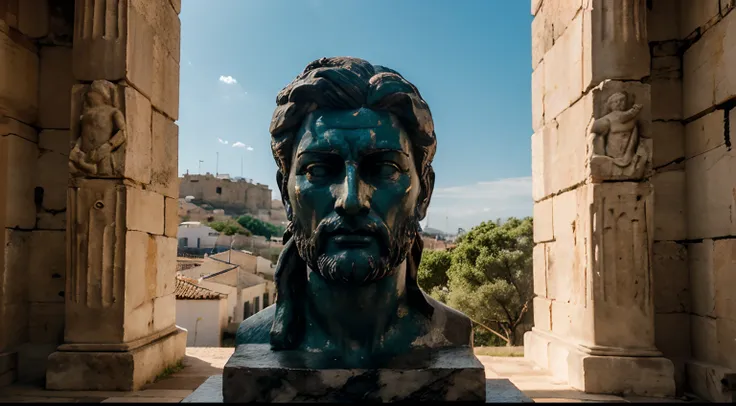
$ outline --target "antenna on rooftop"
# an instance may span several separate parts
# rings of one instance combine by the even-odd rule
[[[219,177],[219,152],[216,152],[216,177]]]
[[[204,161],[203,160],[199,160],[198,169],[198,174],[202,175],[201,174],[201,165]]]

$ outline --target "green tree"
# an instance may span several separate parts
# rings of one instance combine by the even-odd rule
[[[282,235],[285,231],[283,227],[278,226],[278,227],[272,224],[250,216],[248,215],[243,215],[236,220],[243,227],[251,231],[255,235],[263,236],[270,240],[272,236]]]
[[[447,272],[451,266],[452,256],[450,251],[442,250],[424,250],[417,275],[419,286],[427,292],[431,292],[436,288],[441,289],[447,287],[448,281]]]
[[[484,222],[461,237],[452,254],[452,264],[447,273],[449,290],[443,298],[448,305],[465,313],[488,330],[498,329],[509,345],[514,345],[520,341],[516,331],[530,308],[533,297],[533,284],[532,261],[533,237],[532,218],[528,217],[523,219],[511,218],[504,222]]]
[[[236,234],[247,235],[251,235],[251,233],[237,222],[231,219],[224,221],[217,221],[208,223],[207,225],[216,231],[223,233],[227,236],[231,236]]]

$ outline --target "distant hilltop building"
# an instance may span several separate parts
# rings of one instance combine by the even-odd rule
[[[203,175],[195,175],[187,174],[180,178],[180,186],[179,197],[195,202],[203,202],[217,208],[235,212],[245,212],[256,215],[262,215],[270,212],[272,190],[266,185],[252,182],[242,178],[231,178],[224,174],[218,176],[208,173]]]

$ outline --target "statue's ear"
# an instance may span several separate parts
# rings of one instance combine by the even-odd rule
[[[285,178],[280,170],[277,170],[276,179],[277,177],[277,183],[283,204],[286,212],[287,220],[292,222],[292,211],[290,203],[288,194],[288,190],[284,182]]]
[[[426,216],[429,204],[430,204],[431,198],[433,192],[435,181],[435,174],[432,167],[430,165],[426,171],[425,175],[421,178],[421,191],[418,202],[417,207],[418,220],[423,220]]]

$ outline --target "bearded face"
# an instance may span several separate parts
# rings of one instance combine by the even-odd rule
[[[347,111],[315,111],[307,117],[297,137],[288,182],[288,199],[291,206],[294,237],[300,255],[311,269],[330,282],[358,285],[374,282],[392,274],[405,259],[418,230],[417,203],[421,187],[414,161],[409,138],[396,118],[389,113],[360,109]]]

